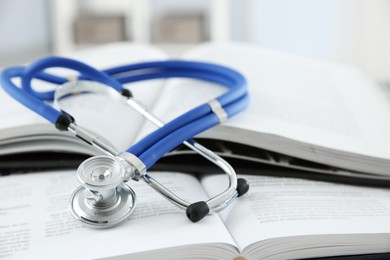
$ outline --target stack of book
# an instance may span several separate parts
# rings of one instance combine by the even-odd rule
[[[197,137],[200,142],[214,149],[234,165],[238,174],[248,179],[251,186],[249,193],[220,214],[214,214],[195,224],[186,219],[184,213],[153,192],[143,183],[130,183],[138,195],[139,201],[134,213],[124,225],[109,230],[94,230],[81,226],[68,212],[68,201],[71,193],[78,186],[74,169],[81,160],[98,152],[46,122],[13,100],[0,89],[0,173],[36,171],[32,174],[14,174],[0,178],[0,257],[19,258],[53,258],[174,259],[278,259],[371,254],[390,252],[390,191],[384,186],[390,186],[390,102],[378,86],[372,83],[358,70],[349,66],[322,62],[241,44],[204,44],[186,53],[183,58],[217,63],[231,67],[243,73],[248,80],[250,104],[246,111]],[[76,97],[60,105],[75,117],[78,124],[95,132],[120,152],[152,131],[155,127],[129,108],[111,102],[103,97],[92,95],[84,99]],[[224,91],[223,87],[204,82],[185,79],[171,79],[131,84],[127,87],[161,119],[168,121],[194,106],[208,101]],[[171,152],[157,164],[152,175],[190,201],[198,201],[218,193],[226,186],[225,179],[190,151],[180,148]],[[141,61],[166,59],[168,55],[150,47],[128,44],[115,44],[76,53],[73,57],[100,68]],[[357,185],[347,185],[339,182],[349,182],[383,187],[364,187]],[[194,176],[187,173],[202,173]]]

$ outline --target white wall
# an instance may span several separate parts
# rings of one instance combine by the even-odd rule
[[[0,0],[0,35],[2,36],[0,40],[0,66],[15,64],[28,61],[45,54],[49,51],[50,42],[48,26],[48,19],[46,11],[47,6],[45,0]]]
[[[253,42],[271,48],[310,56],[322,59],[352,63],[358,65],[371,77],[377,79],[390,79],[390,0],[230,0],[230,25],[231,31],[230,35],[233,40]],[[15,64],[32,60],[49,52],[52,39],[59,39],[64,42],[64,38],[73,36],[61,30],[50,31],[52,22],[63,22],[63,18],[50,20],[50,3],[61,2],[65,5],[59,10],[60,18],[68,17],[70,13],[65,10],[74,0],[0,0],[0,33],[2,37],[0,41],[0,66]],[[148,0],[153,6],[152,13],[157,14],[173,8],[185,11],[210,9],[212,5],[209,0]],[[137,26],[142,31],[146,30],[141,26]]]
[[[332,51],[334,47],[331,40],[332,36],[333,21],[330,16],[332,15],[332,6],[328,0],[321,1],[299,0],[292,1],[286,0],[277,0],[269,1],[256,0],[252,1],[241,1],[245,10],[242,13],[242,17],[236,17],[237,20],[233,21],[233,36],[238,32],[238,39],[257,43],[265,46],[290,52],[300,53],[320,57],[327,57]],[[239,23],[241,19],[242,25],[234,25],[235,21]],[[239,3],[233,0],[234,5]],[[234,6],[231,10],[237,10]]]
[[[390,0],[293,0],[249,0],[237,1],[231,0],[232,20],[231,26],[233,40],[246,41],[259,44],[267,47],[328,60],[332,60],[356,64],[360,67],[370,76],[377,79],[390,79],[390,30]]]

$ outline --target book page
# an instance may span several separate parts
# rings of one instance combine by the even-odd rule
[[[119,150],[124,150],[130,146],[144,119],[132,109],[123,105],[117,104],[111,101],[107,97],[100,95],[83,95],[73,98],[69,98],[62,104],[65,111],[72,114],[75,118],[77,124],[95,132],[108,140]],[[125,43],[117,43],[95,48],[79,51],[68,56],[68,57],[80,60],[98,69],[103,69],[126,64],[140,62],[166,59],[166,54],[154,48],[140,45]],[[20,104],[12,98],[0,87],[0,130],[6,128],[22,126],[27,126],[33,124],[46,124],[45,131],[58,131],[39,115]],[[153,104],[158,94],[163,82],[161,79],[151,81],[128,84],[135,97],[140,100],[147,106]],[[70,77],[78,74],[73,71],[61,69],[51,69],[50,72],[56,75]],[[43,90],[53,89],[52,85],[39,81],[33,81],[33,88]],[[23,127],[22,129],[28,136],[28,128]],[[20,132],[14,133],[20,135]]]
[[[372,84],[363,76],[361,72],[353,67],[317,61],[306,58],[263,49],[261,47],[241,44],[206,44],[187,53],[183,58],[222,64],[238,70],[247,78],[250,98],[250,104],[246,110],[215,129],[202,135],[213,138],[226,134],[226,127],[232,127],[236,128],[234,140],[242,143],[246,136],[240,136],[240,129],[276,135],[302,142],[344,151],[384,158],[390,158],[390,150],[387,146],[390,142],[390,120],[390,103],[381,93],[379,87]],[[170,80],[161,98],[165,102],[159,102],[154,109],[166,121],[179,115],[191,107],[209,101],[224,90],[211,84],[198,81],[184,80]],[[254,140],[244,140],[249,144]]]
[[[136,208],[129,220],[117,227],[106,229],[93,229],[85,227],[72,217],[68,208],[70,195],[77,186],[75,171],[62,171],[2,177],[0,185],[0,258],[25,259],[93,259],[148,252],[154,250],[155,257],[160,256],[159,259],[171,259],[174,253],[169,256],[159,253],[158,249],[171,248],[187,246],[194,249],[180,252],[189,255],[196,253],[206,254],[198,248],[210,243],[218,245],[228,252],[227,248],[234,249],[233,241],[218,215],[211,215],[197,223],[190,222],[185,215],[184,211],[179,209],[168,201],[142,181],[129,183],[136,193],[138,200]],[[155,173],[150,174],[157,178],[160,182],[178,195],[185,199],[193,202],[206,199],[206,195],[198,180],[194,176],[177,173]],[[125,259],[134,259],[129,256]]]
[[[250,184],[250,190],[246,195],[237,199],[231,206],[219,213],[241,250],[254,243],[268,239],[296,236],[319,235],[366,234],[390,234],[390,190],[386,189],[352,186],[299,179],[275,177],[253,176],[241,176],[246,178]],[[220,174],[203,178],[202,183],[211,196],[221,191],[228,179]],[[319,246],[327,241],[317,240],[313,237],[307,244],[297,245],[303,248],[310,243]],[[349,244],[355,246],[350,239]]]

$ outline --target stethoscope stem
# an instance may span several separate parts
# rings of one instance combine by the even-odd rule
[[[116,151],[111,147],[107,145],[103,142],[96,136],[92,134],[88,131],[79,126],[74,123],[71,123],[68,128],[68,131],[80,139],[94,147],[105,154],[111,156],[115,156],[119,153]]]
[[[223,170],[228,176],[229,184],[227,189],[221,194],[223,196],[216,196],[210,199],[206,202],[211,212],[217,212],[225,208],[232,200],[238,196],[237,190],[237,178],[234,169],[222,158],[197,142],[192,139],[187,140],[182,143]],[[96,148],[105,154],[114,157],[118,155],[117,151],[103,143],[100,139],[92,134],[88,131],[78,126],[74,123],[71,123],[68,128],[68,131],[75,135],[75,136]],[[145,182],[153,188],[175,205],[183,209],[185,209],[192,204],[180,198],[170,191],[148,174],[146,174],[141,177]],[[125,102],[152,123],[158,127],[163,127],[164,125],[163,121],[158,118],[147,110],[143,105],[132,98],[130,98]]]
[[[237,190],[237,178],[234,170],[229,163],[219,156],[205,147],[193,140],[192,138],[182,143],[217,166],[223,170],[229,176],[229,186],[221,195],[223,196],[217,196],[208,200],[207,203],[211,211],[216,212],[225,208],[231,200],[238,196]],[[154,188],[161,194],[177,206],[185,209],[191,204],[181,199],[167,189],[147,174],[143,178],[146,183],[147,183]],[[126,103],[152,123],[158,127],[162,127],[166,124],[151,113],[141,104],[132,98],[129,98]]]
[[[148,111],[148,109],[142,105],[133,98],[128,98],[130,99],[127,99],[126,103],[140,114],[143,116],[152,123],[158,127],[160,127],[164,126],[164,125],[163,121],[159,119]]]

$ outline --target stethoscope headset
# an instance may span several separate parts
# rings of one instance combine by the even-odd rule
[[[53,124],[61,131],[67,131],[105,154],[87,159],[77,168],[78,178],[81,184],[71,196],[70,207],[72,215],[83,223],[93,227],[110,227],[118,224],[127,219],[134,209],[136,202],[136,195],[127,183],[130,179],[136,181],[144,181],[178,207],[186,210],[187,217],[193,222],[197,222],[211,212],[217,212],[227,207],[236,197],[240,197],[248,191],[249,186],[245,179],[237,178],[235,171],[225,160],[192,139],[192,137],[224,121],[245,109],[248,103],[247,83],[244,77],[235,70],[219,65],[201,62],[175,60],[139,63],[115,67],[101,71],[76,60],[58,57],[48,57],[37,61],[25,67],[12,67],[4,69],[1,73],[1,84],[9,95]],[[55,108],[61,99],[87,93],[105,94],[117,102],[125,103],[140,113],[159,128],[125,151],[118,153],[96,135],[77,125],[73,117],[61,109]],[[146,172],[158,159],[182,143],[221,168],[228,176],[229,184],[226,190],[208,200],[191,203],[184,200],[173,193]],[[218,84],[227,87],[227,92],[207,103],[198,106],[166,124],[148,112],[146,108],[135,100],[132,94],[123,84],[152,79],[164,79],[173,77],[197,79]],[[50,68],[62,68],[74,70],[80,74],[76,80],[70,80],[45,72]],[[34,78],[60,86],[53,91],[38,92],[31,86]],[[21,81],[20,88],[12,81],[18,77]],[[54,101],[54,106],[49,104]]]

